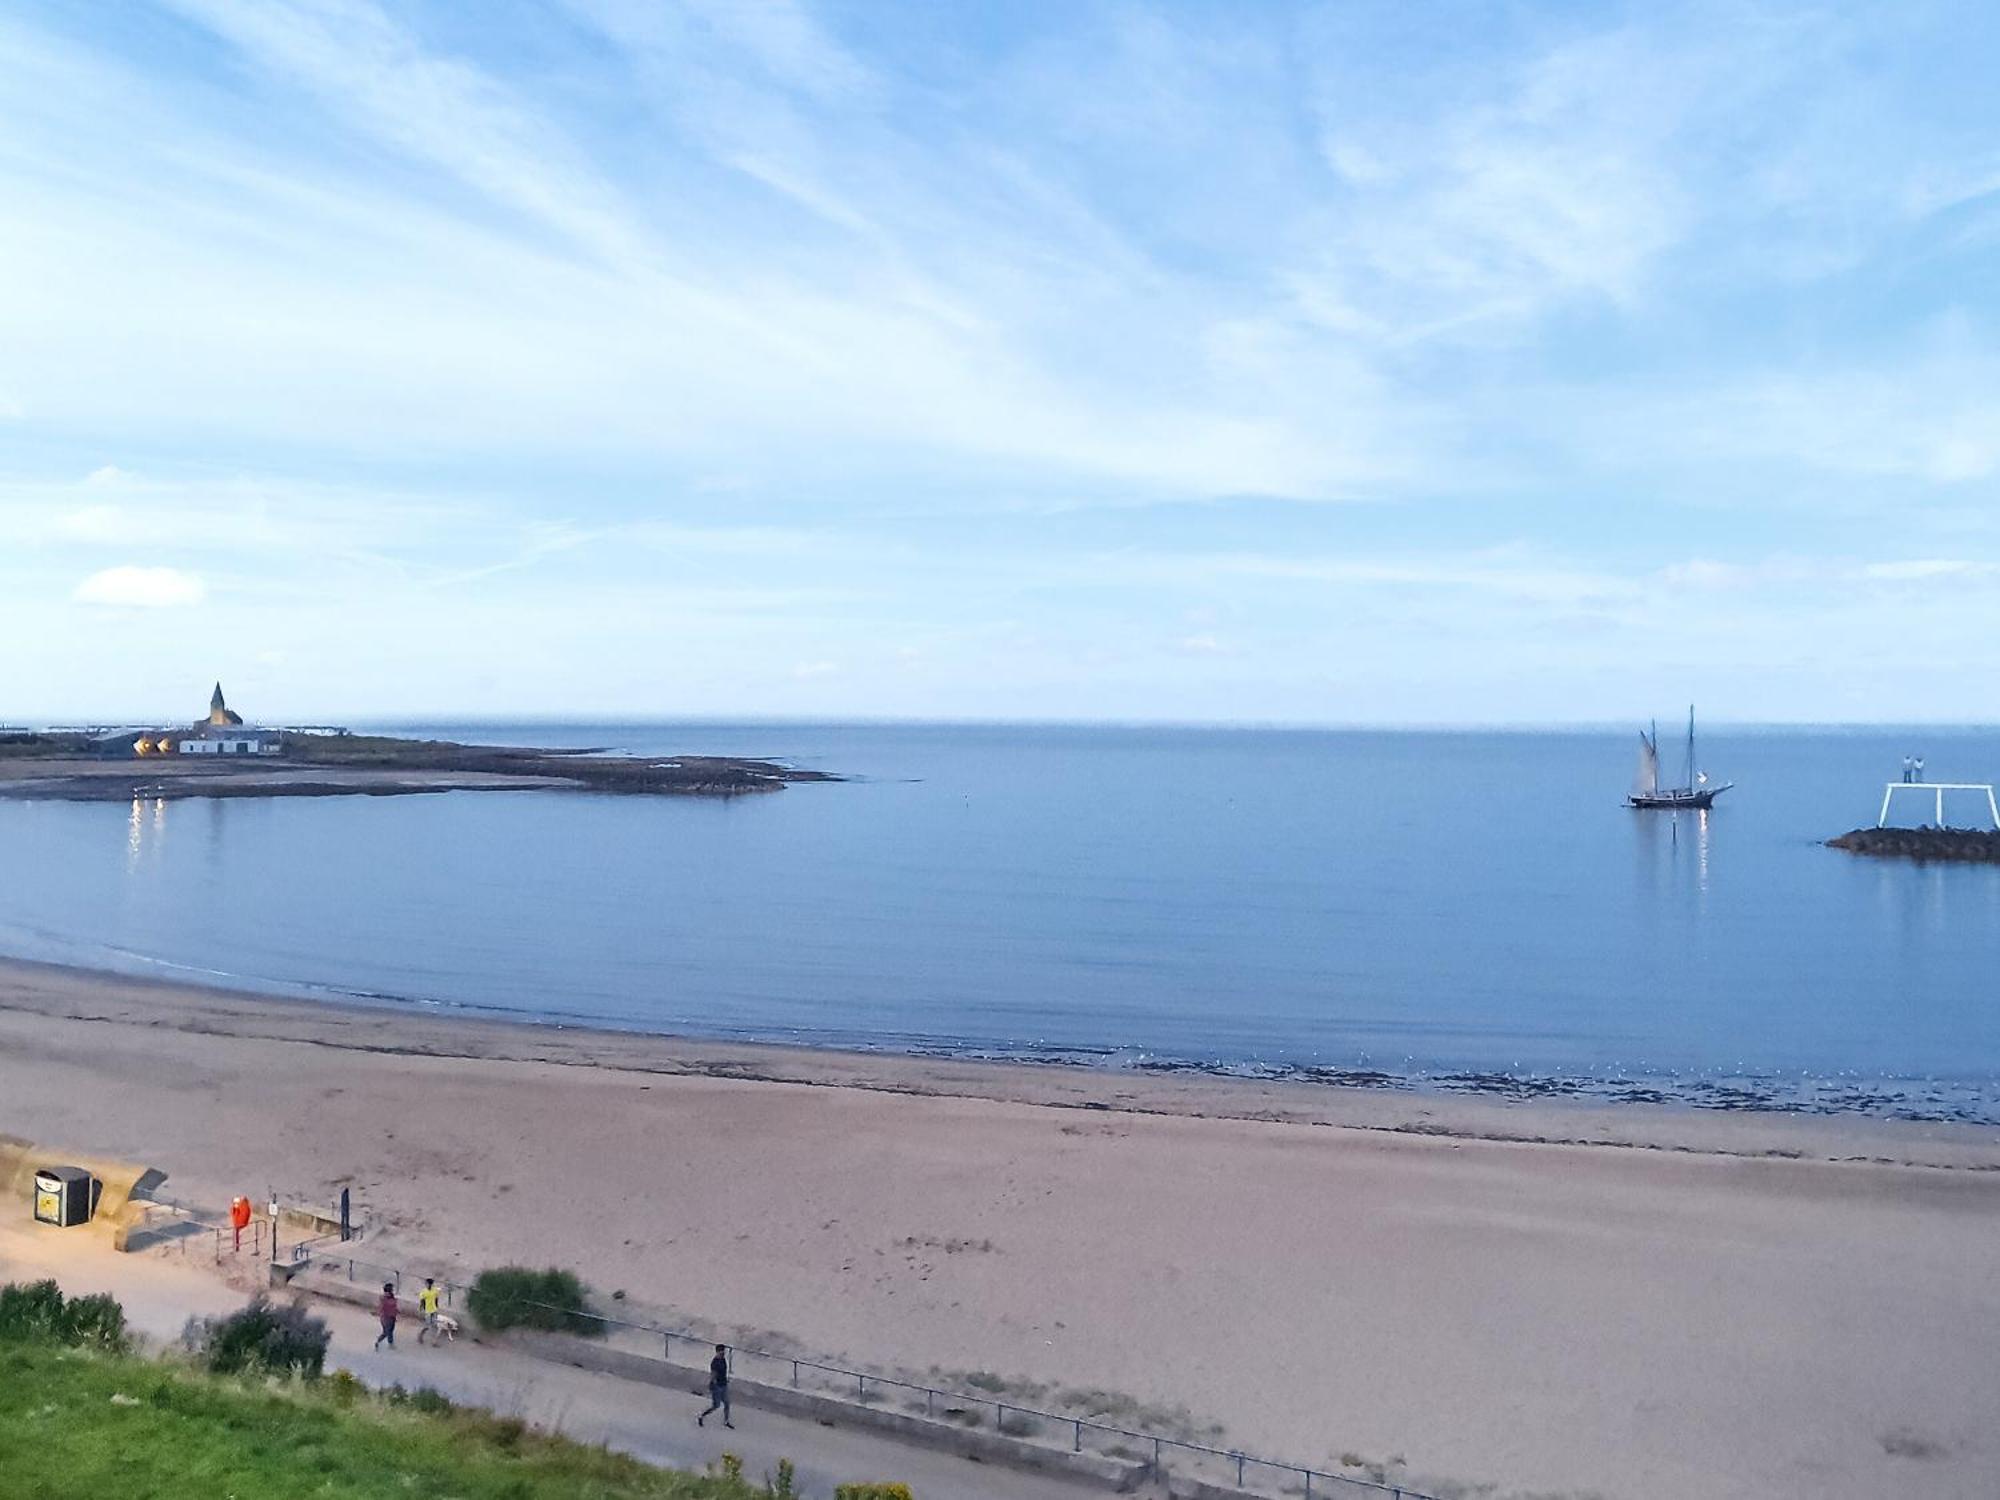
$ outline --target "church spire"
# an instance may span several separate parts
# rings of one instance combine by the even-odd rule
[[[243,723],[242,718],[227,707],[219,680],[215,685],[208,714],[205,723],[210,726],[220,727],[239,726]]]

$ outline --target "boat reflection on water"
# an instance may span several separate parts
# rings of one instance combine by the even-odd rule
[[[1652,888],[1659,893],[1687,889],[1691,873],[1693,890],[1704,899],[1709,891],[1711,871],[1712,815],[1707,808],[1672,813],[1666,820],[1637,819],[1638,842],[1642,865],[1650,877]]]

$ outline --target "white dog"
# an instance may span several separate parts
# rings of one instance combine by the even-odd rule
[[[460,1330],[460,1325],[457,1319],[448,1313],[440,1311],[429,1316],[424,1333],[434,1336],[435,1343],[455,1341]]]

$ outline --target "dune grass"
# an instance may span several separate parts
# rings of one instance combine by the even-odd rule
[[[238,1497],[315,1496],[330,1500],[374,1500],[383,1496],[446,1500],[735,1500],[752,1492],[740,1483],[656,1469],[626,1456],[535,1431],[516,1420],[436,1402],[392,1402],[338,1378],[314,1383],[217,1377],[171,1362],[113,1352],[32,1342],[0,1343],[0,1491],[52,1500],[177,1500],[183,1496]]]

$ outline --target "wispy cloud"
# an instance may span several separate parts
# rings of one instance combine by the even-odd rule
[[[1274,717],[1323,700],[1322,664],[1366,643],[1344,702],[1480,716],[1506,673],[1532,662],[1570,702],[1597,701],[1618,650],[1706,646],[1756,703],[1812,692],[1811,652],[1839,648],[1852,665],[1902,620],[1958,612],[1933,639],[1978,640],[2000,540],[1998,109],[1979,60],[2000,44],[2000,17],[1968,0],[1895,13],[1688,0],[1623,12],[1489,8],[1447,18],[1404,4],[1196,9],[1115,3],[875,19],[815,0],[576,0],[479,14],[421,0],[165,0],[88,20],[57,6],[1,17],[0,234],[0,624],[62,610],[73,664],[145,686],[215,618],[322,682],[528,683],[590,677],[603,704],[929,711],[1025,712],[1186,710]],[[204,608],[157,611],[142,649],[75,585],[129,567],[200,581]],[[0,668],[0,691],[34,686],[33,662]],[[1179,693],[1175,670],[1202,681],[1208,709]],[[543,644],[511,657],[509,623]]]
[[[155,608],[185,607],[201,604],[208,594],[203,579],[173,568],[125,565],[99,571],[82,580],[75,589],[73,597],[80,603],[120,607]]]

